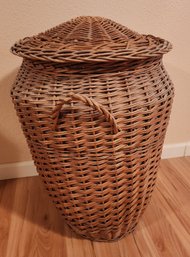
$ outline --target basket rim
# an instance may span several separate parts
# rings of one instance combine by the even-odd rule
[[[42,33],[30,37],[26,37],[16,42],[11,48],[11,52],[16,55],[25,58],[36,60],[48,61],[65,63],[66,62],[95,62],[124,61],[128,59],[142,59],[161,56],[171,50],[172,46],[170,42],[161,38],[149,35],[140,34],[131,30],[124,26],[106,18],[89,16],[81,16],[74,19],[72,19]]]

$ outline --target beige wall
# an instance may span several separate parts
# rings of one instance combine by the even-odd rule
[[[9,49],[12,44],[18,39],[38,33],[56,25],[73,17],[81,15],[96,15],[110,18],[129,27],[141,33],[152,34],[168,39],[174,44],[174,50],[165,56],[165,65],[175,85],[176,91],[176,95],[173,107],[171,119],[165,143],[168,144],[190,141],[190,56],[190,35],[189,31],[190,25],[190,0],[161,0],[157,1],[145,0],[67,0],[36,0],[32,1],[26,0],[0,0],[0,101],[0,163],[17,162],[31,160],[31,157],[27,147],[14,111],[9,94],[10,88],[22,59],[10,54]]]

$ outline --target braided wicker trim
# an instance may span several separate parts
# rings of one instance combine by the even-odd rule
[[[82,102],[86,105],[91,107],[99,112],[99,113],[104,115],[107,121],[109,121],[112,126],[113,126],[113,130],[115,134],[119,132],[120,130],[113,115],[108,111],[106,109],[102,104],[100,104],[94,100],[84,95],[76,94],[75,94],[72,92],[70,92],[66,98],[62,99],[61,103],[57,105],[53,112],[53,116],[55,117],[55,122],[54,127],[56,128],[59,115],[59,113],[63,105],[63,104],[71,102],[73,100],[81,101]]]
[[[58,62],[97,62],[120,61],[128,59],[144,59],[144,58],[160,56],[171,50],[172,46],[168,41],[151,35],[141,35],[111,20],[99,17],[82,16],[71,20],[44,32],[32,37],[27,37],[15,43],[11,49],[12,53],[25,58]]]

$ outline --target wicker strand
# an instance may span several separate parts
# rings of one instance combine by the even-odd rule
[[[63,105],[67,103],[69,103],[74,100],[83,102],[86,105],[93,108],[93,109],[98,111],[99,113],[104,115],[107,121],[109,121],[113,129],[114,134],[116,134],[121,131],[113,115],[102,105],[93,99],[88,97],[84,95],[76,94],[72,92],[71,92],[66,96],[68,97],[63,98],[60,103],[56,106],[52,113],[52,115],[54,122],[54,130],[56,130],[60,111],[61,111]]]

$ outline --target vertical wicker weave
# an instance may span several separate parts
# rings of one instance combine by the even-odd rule
[[[108,19],[97,17],[78,17],[49,30],[36,36],[25,38],[16,43],[11,49],[13,53],[24,58],[23,62],[11,92],[13,101],[36,166],[50,196],[70,227],[82,236],[95,240],[115,240],[133,231],[150,199],[155,183],[157,170],[170,113],[173,96],[173,86],[162,64],[162,56],[171,49],[171,45],[168,41],[149,35],[141,35]]]

